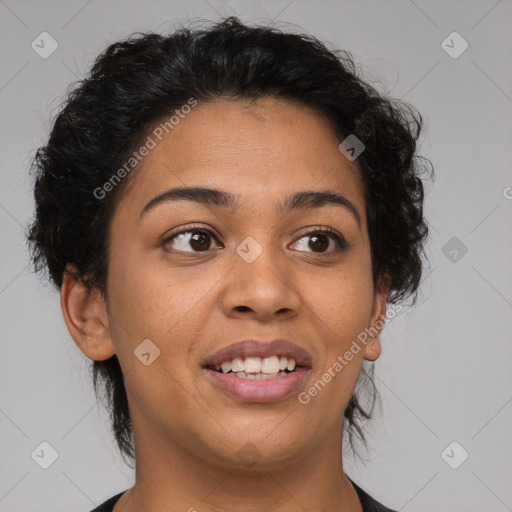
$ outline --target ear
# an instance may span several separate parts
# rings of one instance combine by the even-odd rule
[[[387,300],[389,295],[390,287],[390,280],[387,275],[384,279],[380,280],[374,295],[374,299],[368,327],[369,335],[368,342],[365,347],[364,358],[370,361],[374,361],[380,356],[382,349],[380,339],[380,334],[385,325],[386,309]]]
[[[116,353],[111,339],[106,304],[98,289],[89,289],[77,278],[78,274],[76,267],[69,263],[64,272],[60,298],[61,307],[66,325],[70,334],[81,351],[91,360],[106,360]]]

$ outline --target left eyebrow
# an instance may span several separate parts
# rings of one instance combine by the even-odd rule
[[[172,201],[185,200],[196,202],[204,205],[227,209],[234,211],[239,208],[239,204],[235,195],[225,191],[217,189],[202,187],[183,187],[170,189],[159,194],[152,198],[144,207],[139,215],[139,220],[150,210],[161,204]],[[347,209],[352,213],[361,229],[361,218],[359,213],[355,206],[343,195],[329,191],[316,191],[306,190],[294,194],[285,199],[278,207],[277,211],[282,216],[292,211],[310,208],[319,208],[329,205],[341,206]]]

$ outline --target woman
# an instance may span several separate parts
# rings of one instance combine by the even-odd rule
[[[52,282],[60,289],[62,311],[68,330],[81,351],[92,361],[95,390],[104,382],[116,440],[122,454],[137,463],[135,486],[111,498],[95,510],[120,512],[201,511],[390,511],[343,473],[343,433],[353,449],[353,433],[366,441],[360,420],[370,418],[376,394],[368,411],[359,397],[372,373],[365,370],[382,353],[379,335],[393,307],[416,294],[422,273],[422,253],[428,230],[423,215],[423,191],[416,145],[423,119],[412,107],[384,97],[357,76],[349,52],[331,52],[315,38],[264,27],[249,27],[232,17],[203,30],[180,29],[169,36],[143,33],[109,46],[95,62],[90,75],[75,88],[55,120],[48,144],[39,149],[34,160],[36,215],[28,235],[36,270],[47,268]]]

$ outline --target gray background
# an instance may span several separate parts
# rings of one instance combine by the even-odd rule
[[[199,0],[189,1],[30,1],[0,0],[1,65],[0,70],[1,133],[0,210],[1,241],[0,302],[2,343],[0,401],[0,511],[88,511],[107,498],[133,485],[133,474],[117,453],[103,408],[96,405],[86,359],[69,336],[61,314],[58,293],[31,273],[22,232],[34,211],[27,169],[37,147],[43,143],[50,127],[49,119],[65,96],[67,84],[83,76],[96,55],[110,43],[134,31],[161,30],[197,17],[215,21],[220,15],[237,14],[244,22],[273,18],[277,27],[314,34],[333,48],[350,49],[368,80],[381,89],[416,106],[427,120],[419,151],[436,166],[436,182],[427,188],[426,211],[433,235],[427,249],[430,260],[417,306],[404,311],[384,328],[382,357],[376,363],[377,383],[384,407],[369,429],[370,449],[366,466],[347,457],[345,471],[375,498],[400,511],[512,511],[512,342],[512,239],[511,235],[512,203],[512,58],[511,1],[335,1],[277,0],[243,1]],[[45,60],[30,47],[33,40],[45,30],[58,42],[58,49]],[[30,455],[45,440],[60,454],[48,469],[42,469]],[[469,43],[467,51],[453,59],[440,44],[455,30]],[[455,470],[446,463],[441,454],[454,440],[462,447],[448,452],[453,465],[459,461],[464,448],[470,457]],[[460,42],[448,43],[458,51]]]

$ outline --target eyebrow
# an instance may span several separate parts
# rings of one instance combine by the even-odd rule
[[[191,201],[205,205],[236,211],[240,206],[235,195],[225,191],[217,189],[202,187],[183,187],[170,189],[159,194],[152,198],[144,207],[139,215],[139,219],[149,211],[159,205],[168,202],[183,200]],[[288,197],[278,207],[278,214],[284,215],[292,211],[310,208],[319,208],[328,205],[334,205],[343,207],[349,210],[355,218],[360,229],[361,227],[361,219],[358,211],[352,203],[343,195],[329,191],[319,191],[305,190]]]

